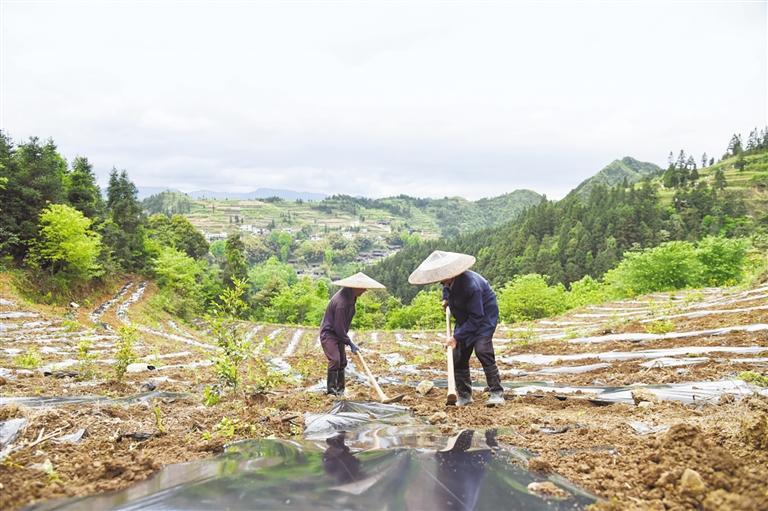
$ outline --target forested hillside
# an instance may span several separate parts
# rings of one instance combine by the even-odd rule
[[[763,232],[768,228],[768,217],[760,198],[765,196],[765,163],[768,156],[768,137],[761,136],[746,149],[731,142],[723,160],[698,173],[686,168],[687,158],[679,166],[673,162],[667,172],[687,177],[665,187],[662,177],[648,178],[633,186],[625,187],[623,182],[617,186],[591,185],[589,194],[572,193],[560,201],[545,201],[528,209],[519,219],[501,226],[468,235],[425,242],[406,249],[369,269],[370,274],[387,285],[389,291],[408,302],[419,290],[407,284],[407,276],[433,249],[442,249],[470,253],[478,257],[476,269],[498,286],[521,274],[536,273],[547,275],[550,282],[568,284],[588,275],[598,277],[617,265],[625,252],[653,246],[672,240],[697,240],[708,235],[732,237],[744,237]]]
[[[653,163],[645,162],[641,162],[628,156],[619,160],[615,160],[598,172],[598,173],[579,184],[571,193],[586,197],[596,187],[602,185],[609,187],[620,185],[627,187],[643,180],[647,178],[655,176],[661,173],[662,169]]]

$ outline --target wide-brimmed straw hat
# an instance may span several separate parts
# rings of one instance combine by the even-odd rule
[[[385,286],[361,272],[359,272],[349,277],[332,282],[332,284],[348,288],[363,289],[384,289]]]
[[[476,262],[476,258],[470,255],[458,253],[441,251],[434,251],[412,272],[408,279],[409,283],[416,285],[430,284],[443,281],[454,277],[462,273],[468,269]]]

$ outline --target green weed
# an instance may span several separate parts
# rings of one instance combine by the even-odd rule
[[[665,334],[674,331],[676,325],[670,320],[658,320],[647,323],[644,328],[646,333],[655,334]]]
[[[768,376],[762,375],[758,373],[751,371],[746,371],[739,374],[737,378],[754,385],[762,387],[768,387]]]
[[[19,366],[26,369],[35,369],[39,367],[42,361],[41,356],[39,352],[36,347],[31,347],[23,354],[18,355],[14,360],[15,364]]]

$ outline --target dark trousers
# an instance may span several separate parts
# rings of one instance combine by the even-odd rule
[[[347,363],[346,353],[344,343],[334,338],[329,337],[321,339],[321,346],[325,355],[328,360],[328,370],[342,370],[346,367]]]
[[[459,342],[453,352],[454,368],[456,384],[458,393],[462,395],[471,395],[471,381],[469,369],[469,362],[473,351],[479,360],[484,370],[489,389],[492,392],[502,391],[499,375],[495,360],[495,355],[491,336],[476,339],[464,346]]]

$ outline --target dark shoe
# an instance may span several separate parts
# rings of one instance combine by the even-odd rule
[[[337,382],[337,371],[328,369],[327,372],[327,394],[336,396]]]

